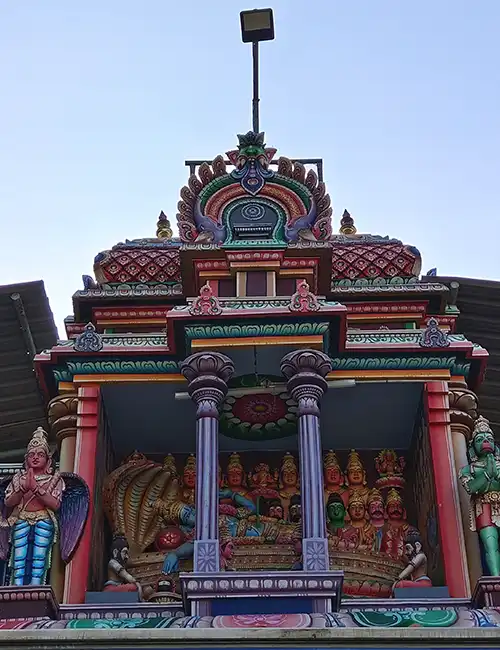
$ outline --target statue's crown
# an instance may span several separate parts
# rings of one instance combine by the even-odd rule
[[[196,458],[192,453],[187,459],[185,465],[185,469],[189,469],[196,470]]]
[[[480,433],[485,433],[487,432],[492,433],[492,431],[488,420],[482,416],[479,416],[476,421],[474,426],[472,438],[473,438]]]
[[[379,501],[383,503],[383,498],[382,494],[377,488],[373,488],[370,492],[369,497],[368,495],[367,503],[368,505],[375,501]]]
[[[363,465],[361,461],[361,459],[357,451],[355,450],[351,450],[348,457],[347,466],[347,470],[353,469],[357,468],[363,470]]]
[[[50,456],[50,451],[48,443],[48,435],[42,427],[38,427],[33,434],[33,435],[27,446],[27,454],[33,450],[38,448],[42,448],[45,452],[47,456]]]
[[[340,465],[337,457],[335,452],[333,450],[329,450],[326,454],[324,458],[324,468],[326,469],[331,467],[335,467],[339,469],[340,471]]]
[[[292,454],[289,453],[291,452],[286,452],[285,456],[284,456],[282,461],[281,470],[282,472],[289,471],[298,471],[297,466],[295,459]]]
[[[243,470],[243,467],[241,462],[240,455],[234,451],[229,458],[228,465],[228,470],[232,469],[233,468],[237,468]]]
[[[397,490],[393,488],[389,490],[386,501],[387,505],[394,503],[403,504],[403,500],[401,496]]]

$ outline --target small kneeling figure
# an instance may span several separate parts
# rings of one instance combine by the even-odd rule
[[[140,600],[142,600],[142,591],[140,583],[126,570],[129,558],[129,546],[126,537],[122,535],[115,535],[111,545],[111,558],[108,563],[108,579],[104,586],[103,591],[126,592],[131,592],[138,591]]]
[[[427,558],[422,549],[422,543],[420,535],[417,531],[410,531],[405,538],[405,555],[409,563],[400,574],[397,581],[393,584],[393,589],[399,588],[428,587],[432,587],[432,583],[430,579],[427,575]]]

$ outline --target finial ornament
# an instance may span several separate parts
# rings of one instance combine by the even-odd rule
[[[296,291],[292,296],[288,307],[290,311],[303,312],[318,311],[320,308],[317,297],[311,292],[308,283],[304,280],[299,283]]]
[[[171,228],[171,225],[168,218],[163,211],[161,211],[158,219],[156,235],[158,239],[164,239],[171,240],[173,236],[173,232]]]
[[[434,318],[429,318],[426,329],[422,331],[419,343],[420,347],[437,348],[448,347],[450,343],[447,332],[445,332],[439,328],[438,320]]]
[[[220,315],[222,312],[222,308],[218,299],[217,296],[214,296],[212,288],[207,280],[207,283],[201,287],[199,296],[195,298],[189,309],[189,313],[196,316],[207,315]]]
[[[341,226],[339,232],[344,235],[353,235],[357,233],[357,230],[354,224],[354,220],[348,211],[345,209],[341,219]]]
[[[103,343],[102,336],[97,332],[94,323],[90,322],[85,325],[83,332],[76,337],[73,347],[74,350],[80,352],[99,352],[103,347]]]

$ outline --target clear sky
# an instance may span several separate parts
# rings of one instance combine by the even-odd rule
[[[251,48],[240,41],[239,10],[255,8],[244,0],[185,0],[0,0],[0,285],[43,278],[61,336],[63,318],[71,312],[71,293],[82,287],[81,274],[91,274],[94,255],[127,238],[154,236],[157,215],[162,208],[174,223],[179,191],[187,179],[186,158],[211,158],[235,146],[235,134],[251,127]],[[276,40],[261,46],[261,124],[267,143],[289,157],[322,157],[337,228],[344,207],[354,216],[359,231],[393,236],[420,248],[424,271],[437,266],[439,273],[500,280],[499,182],[500,178],[500,0],[274,0]]]

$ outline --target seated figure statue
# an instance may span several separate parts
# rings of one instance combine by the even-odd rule
[[[427,575],[427,558],[422,549],[422,543],[420,535],[417,531],[410,531],[407,535],[405,541],[405,556],[408,562],[407,566],[400,574],[397,581],[393,584],[393,589],[398,588],[427,587],[432,587],[432,583],[430,579]]]
[[[129,545],[125,536],[119,534],[114,536],[111,546],[111,557],[108,563],[108,579],[104,585],[103,591],[126,592],[138,591],[141,601],[143,596],[141,585],[128,571],[127,566],[129,559]]]

